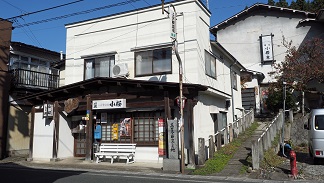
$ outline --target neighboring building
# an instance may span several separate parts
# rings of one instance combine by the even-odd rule
[[[172,50],[172,43],[170,37],[170,20],[167,15],[161,13],[161,5],[144,8],[66,25],[67,31],[67,44],[65,68],[65,86],[45,92],[20,98],[20,100],[28,100],[34,104],[33,137],[30,158],[37,159],[64,158],[74,156],[83,156],[91,160],[93,136],[93,130],[97,125],[101,125],[102,133],[101,142],[132,142],[137,144],[136,153],[136,161],[162,162],[158,153],[158,120],[163,118],[164,124],[169,119],[180,118],[177,100],[179,93],[179,63],[175,54]],[[179,45],[179,53],[183,66],[183,95],[187,98],[184,106],[186,162],[194,165],[198,149],[198,137],[206,139],[231,123],[237,118],[242,117],[240,74],[244,67],[228,52],[219,43],[209,40],[210,18],[211,14],[199,0],[184,0],[172,2],[178,14],[177,38]],[[113,126],[120,124],[126,117],[131,119],[131,135],[127,136],[114,132]],[[54,105],[53,121],[43,117],[42,106],[42,101],[48,101]],[[122,107],[116,106],[114,102],[118,102]],[[99,108],[96,104],[105,106]],[[87,129],[82,130],[85,124]]]
[[[7,133],[7,142],[6,151],[9,156],[20,155],[29,153],[29,148],[31,121],[31,113],[32,105],[27,101],[15,101],[18,98],[36,93],[54,89],[59,87],[59,69],[54,68],[53,65],[58,62],[64,62],[64,60],[59,60],[64,56],[57,52],[52,51],[34,46],[25,44],[20,42],[10,42],[10,53],[9,71],[11,74],[11,81],[10,94],[10,101]]]
[[[221,44],[251,72],[249,73],[254,73],[254,78],[250,77],[250,82],[247,83],[246,90],[242,90],[243,100],[243,106],[247,109],[251,107],[255,108],[257,113],[267,112],[264,101],[267,97],[267,88],[270,82],[276,82],[268,73],[275,70],[272,64],[284,61],[287,49],[284,45],[291,41],[293,46],[298,47],[306,41],[315,37],[324,37],[323,31],[324,25],[320,13],[316,18],[316,14],[302,11],[273,6],[262,4],[256,4],[231,17],[212,27],[211,31],[215,36],[217,41]],[[252,97],[256,100],[251,102]],[[260,82],[263,77],[264,74],[264,79]]]
[[[8,114],[8,104],[9,94],[10,78],[10,74],[8,73],[9,53],[11,39],[12,29],[12,22],[5,20],[0,18],[0,50],[1,48],[0,55],[0,76],[1,80],[0,89],[0,96],[1,100],[0,105],[0,159],[4,158],[6,153],[7,128]]]

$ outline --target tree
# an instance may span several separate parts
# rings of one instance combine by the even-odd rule
[[[296,0],[297,10],[307,11],[306,10],[306,6],[307,8],[306,1],[304,0]]]
[[[293,88],[299,91],[306,91],[308,82],[312,80],[316,80],[320,83],[324,83],[324,66],[323,62],[324,58],[324,38],[314,38],[307,41],[297,49],[295,46],[291,46],[293,42],[287,42],[283,37],[283,42],[287,49],[287,54],[285,58],[285,61],[274,65],[276,71],[269,74],[275,77],[278,81],[277,86],[272,86],[277,89],[284,81]]]
[[[275,5],[275,1],[273,0],[268,0],[268,3],[266,4],[274,6]]]
[[[324,9],[324,0],[313,0],[310,5],[310,9],[312,9],[309,11],[317,13],[320,9]]]
[[[269,92],[268,97],[266,101],[267,109],[270,111],[275,113],[279,111],[279,109],[283,109],[283,90],[282,88],[278,89],[279,88],[275,89],[273,88],[269,90]],[[286,92],[286,93],[285,109],[293,109],[293,111],[296,107],[296,101],[292,94],[288,89]]]
[[[279,0],[279,2],[278,2],[274,5],[281,7],[288,8],[288,4],[286,0]]]
[[[291,9],[300,10],[298,9],[299,7],[295,1],[292,1],[289,7]]]

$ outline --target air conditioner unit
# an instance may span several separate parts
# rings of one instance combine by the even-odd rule
[[[123,64],[117,64],[113,66],[112,73],[112,77],[127,77],[129,72],[128,71],[128,67],[126,63],[121,63]]]

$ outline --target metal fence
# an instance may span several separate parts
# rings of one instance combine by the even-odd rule
[[[231,142],[236,138],[238,137],[240,133],[244,132],[247,128],[249,128],[254,121],[254,109],[252,109],[249,111],[240,118],[226,126],[226,127],[220,130],[215,134],[214,135],[210,135],[208,139],[205,141],[204,138],[199,138],[198,141],[198,163],[199,165],[203,165],[205,163],[206,159],[211,158],[213,157],[216,150],[220,150],[222,147]],[[208,142],[208,146],[205,146],[205,142],[209,141]]]

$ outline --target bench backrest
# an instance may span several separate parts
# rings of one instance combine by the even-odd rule
[[[103,152],[120,153],[130,153],[135,154],[136,146],[136,144],[117,143],[101,143],[99,147],[99,152]]]

